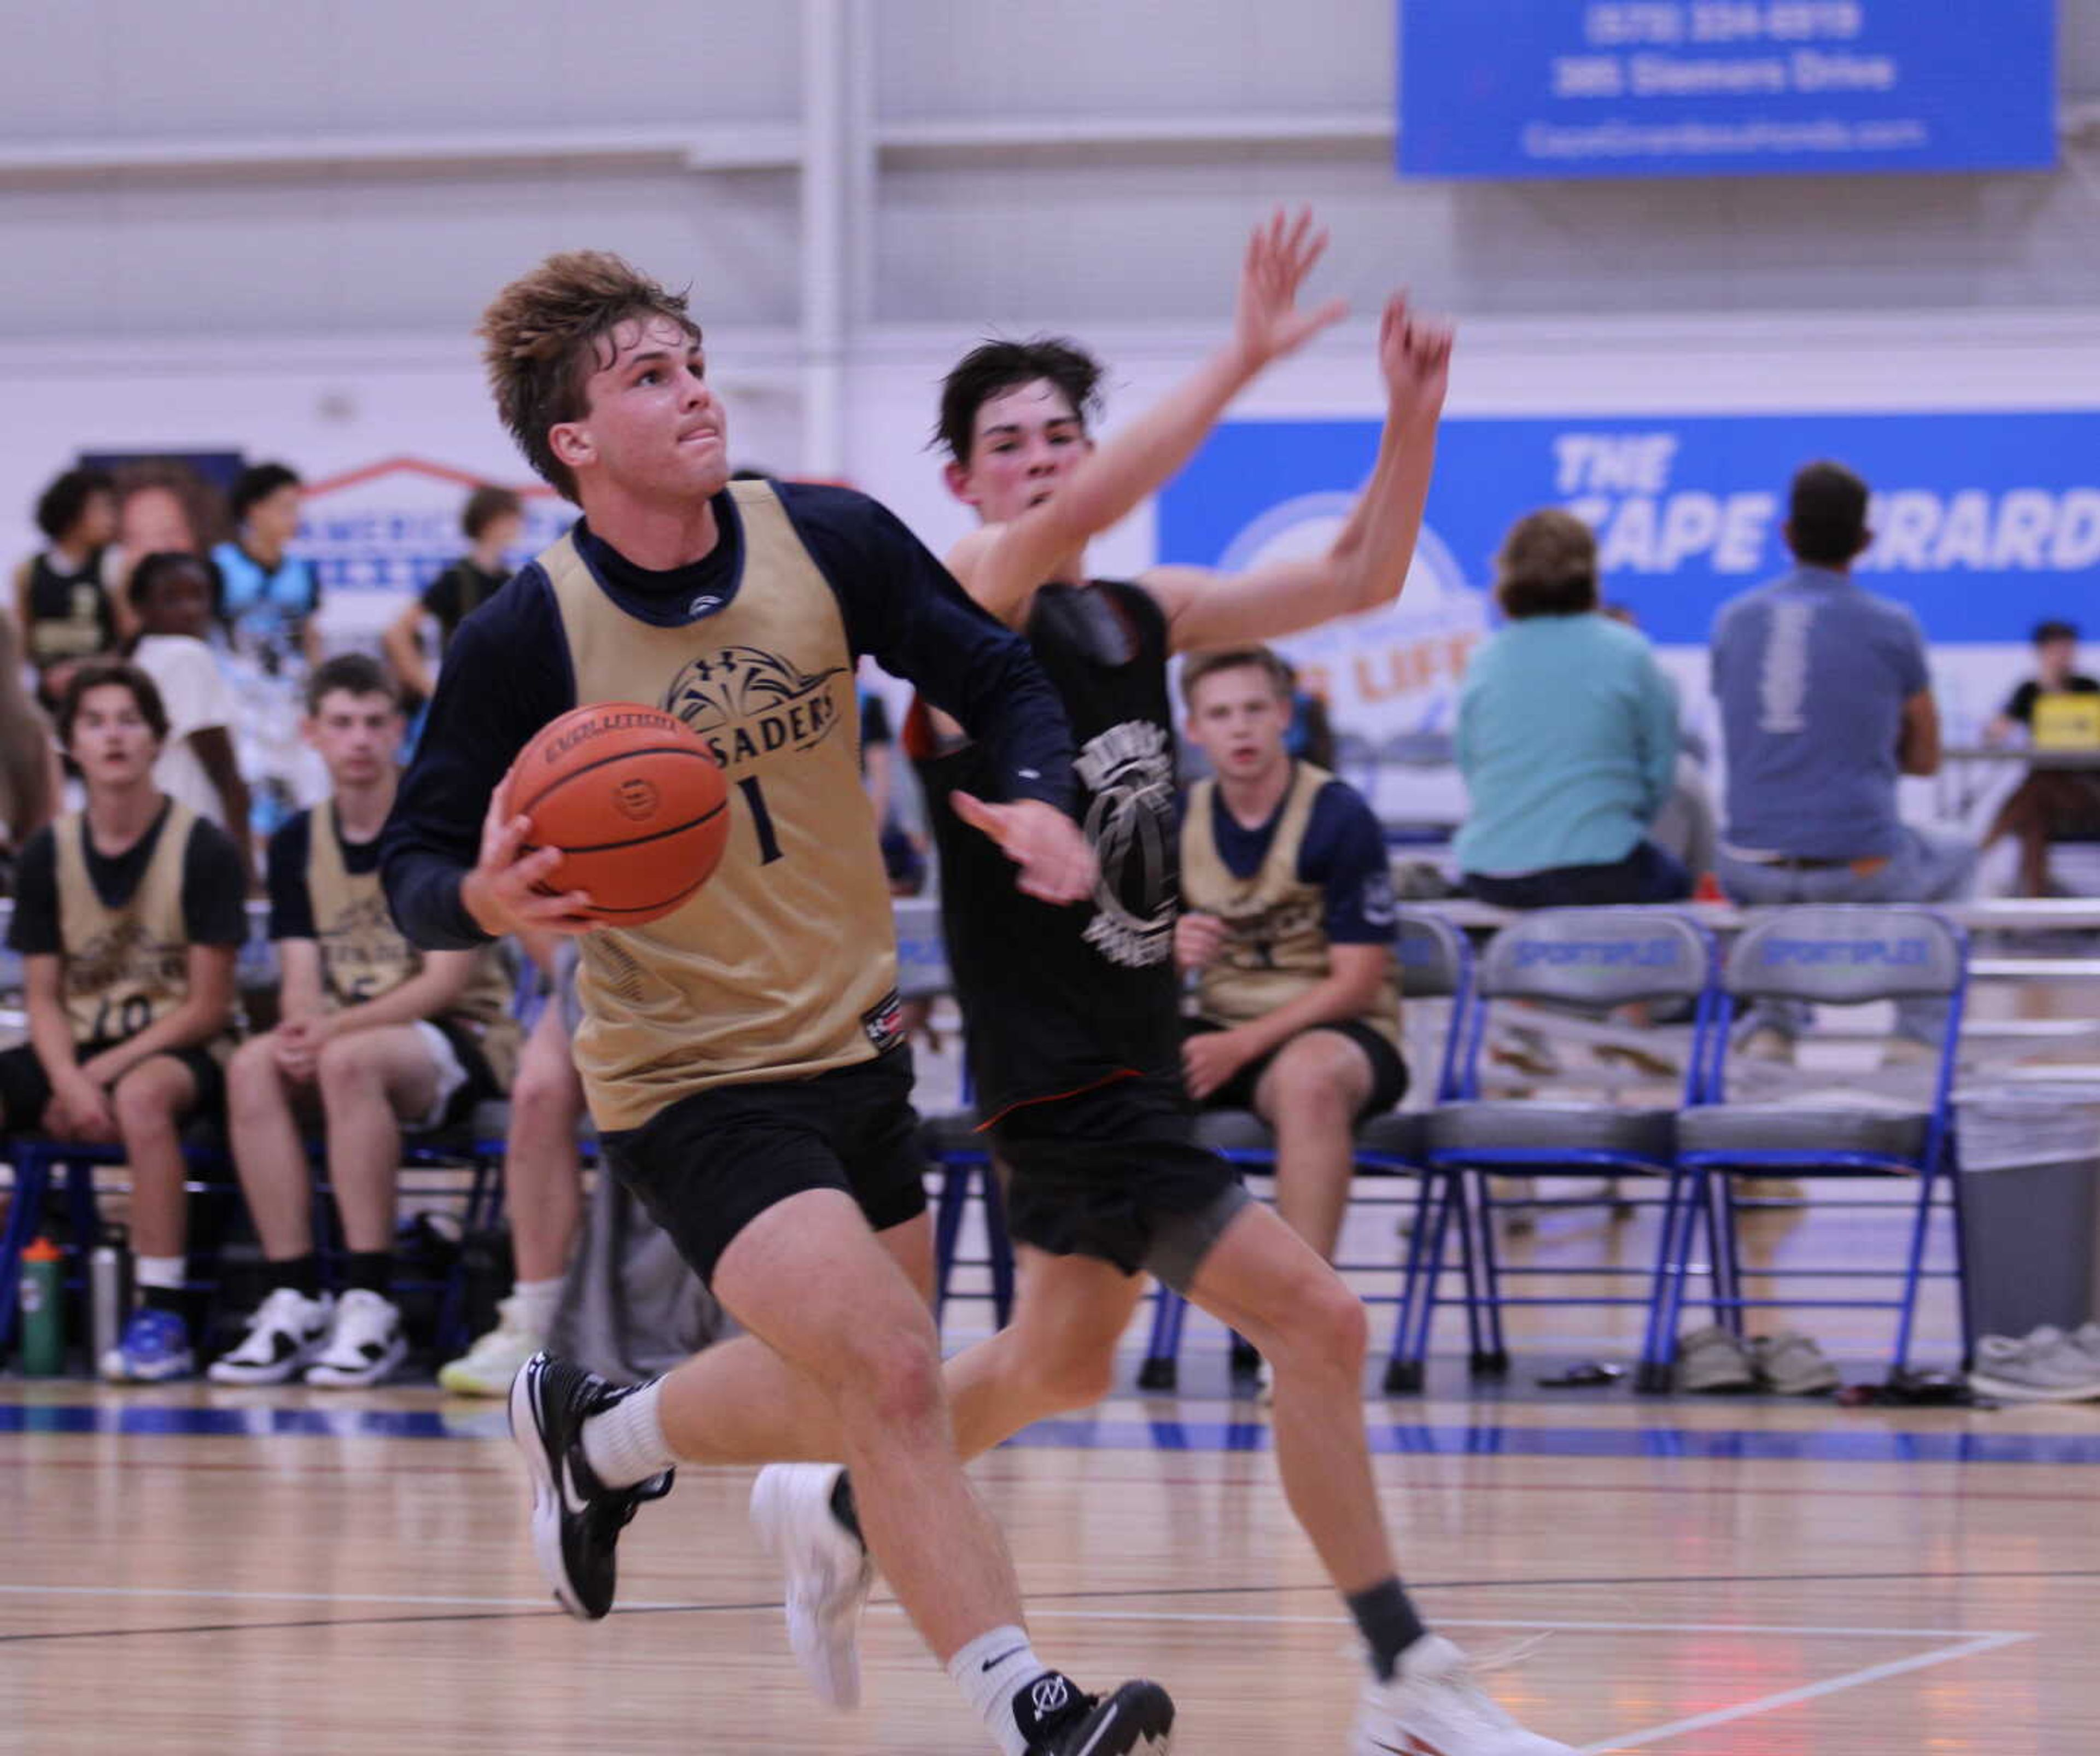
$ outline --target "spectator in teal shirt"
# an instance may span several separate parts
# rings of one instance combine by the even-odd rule
[[[1529,514],[1511,527],[1497,559],[1497,599],[1508,623],[1473,655],[1461,690],[1455,752],[1471,797],[1471,814],[1455,844],[1466,888],[1482,901],[1511,908],[1668,902],[1688,896],[1692,882],[1683,867],[1648,839],[1649,827],[1673,788],[1678,740],[1676,698],[1643,636],[1599,614],[1595,540],[1588,527],[1569,513],[1552,508]]]

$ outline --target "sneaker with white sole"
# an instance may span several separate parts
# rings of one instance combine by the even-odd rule
[[[1171,1747],[1175,1707],[1166,1691],[1154,1682],[1132,1679],[1102,1696],[1082,1693],[1060,1672],[1050,1671],[1034,1679],[1013,1701],[1015,1718],[1026,1741],[1027,1756],[1162,1756]]]
[[[384,1296],[362,1287],[346,1291],[338,1305],[327,1340],[302,1376],[307,1385],[323,1388],[361,1388],[379,1383],[397,1369],[406,1357],[408,1345],[398,1308]]]
[[[779,1464],[762,1469],[755,1482],[750,1504],[751,1521],[763,1547],[782,1565],[786,1575],[785,1608],[792,1651],[817,1697],[826,1705],[843,1710],[858,1705],[862,1688],[857,1642],[859,1620],[875,1576],[873,1564],[860,1538],[846,1528],[832,1507],[841,1468],[831,1464]]]
[[[99,1364],[102,1377],[112,1383],[156,1383],[189,1377],[195,1374],[196,1364],[187,1322],[180,1314],[143,1305],[134,1311],[126,1325],[117,1347],[104,1354]]]
[[[524,1363],[545,1344],[545,1336],[533,1334],[523,1323],[522,1302],[514,1295],[498,1302],[498,1325],[477,1339],[465,1355],[443,1366],[437,1376],[439,1387],[455,1395],[494,1398],[506,1396]]]
[[[582,1445],[583,1423],[632,1393],[567,1360],[542,1352],[534,1354],[520,1370],[510,1393],[509,1418],[512,1441],[525,1463],[532,1496],[531,1532],[536,1557],[562,1608],[580,1620],[598,1620],[611,1613],[616,1588],[615,1549],[619,1536],[642,1503],[665,1496],[673,1484],[673,1471],[665,1471],[629,1488],[608,1488],[591,1468]]]
[[[289,1382],[317,1357],[329,1337],[334,1302],[327,1294],[311,1299],[290,1286],[274,1290],[250,1317],[241,1343],[213,1362],[206,1374],[213,1383],[231,1385],[267,1385]]]
[[[2003,1336],[1986,1336],[1979,1340],[1968,1381],[1973,1389],[2003,1401],[2077,1401],[2100,1399],[2100,1361],[2068,1344],[2060,1332],[2051,1330],[2018,1339]]]
[[[1428,1634],[1406,1649],[1391,1681],[1365,1683],[1352,1732],[1351,1756],[1575,1756],[1573,1748],[1527,1731],[1479,1687],[1463,1652],[1443,1637]]]

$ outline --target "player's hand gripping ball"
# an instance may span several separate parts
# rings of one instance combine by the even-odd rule
[[[536,889],[548,896],[585,890],[593,901],[585,913],[610,925],[635,926],[658,920],[676,910],[709,879],[721,860],[730,828],[726,778],[706,743],[677,717],[643,704],[612,701],[579,708],[548,724],[519,753],[505,779],[507,814],[528,817],[532,826],[525,854],[543,847],[559,848],[564,856]]]

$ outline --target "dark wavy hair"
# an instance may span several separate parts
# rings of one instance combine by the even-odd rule
[[[958,463],[969,463],[976,415],[985,403],[1007,390],[1040,380],[1048,382],[1062,391],[1083,426],[1100,410],[1101,364],[1069,339],[1041,335],[1023,342],[989,340],[972,351],[943,379],[936,440]]]

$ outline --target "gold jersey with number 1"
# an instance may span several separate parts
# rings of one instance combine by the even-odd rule
[[[733,820],[722,862],[710,880],[671,915],[645,926],[603,928],[583,938],[576,1056],[593,1117],[602,1129],[637,1127],[672,1101],[714,1085],[803,1078],[869,1059],[898,1041],[894,928],[871,808],[862,785],[854,661],[838,600],[768,483],[739,480],[728,489],[742,529],[742,573],[730,601],[697,620],[665,627],[626,613],[598,583],[569,536],[539,557],[557,606],[574,673],[576,704],[639,700],[675,713],[707,740],[727,774]]]

